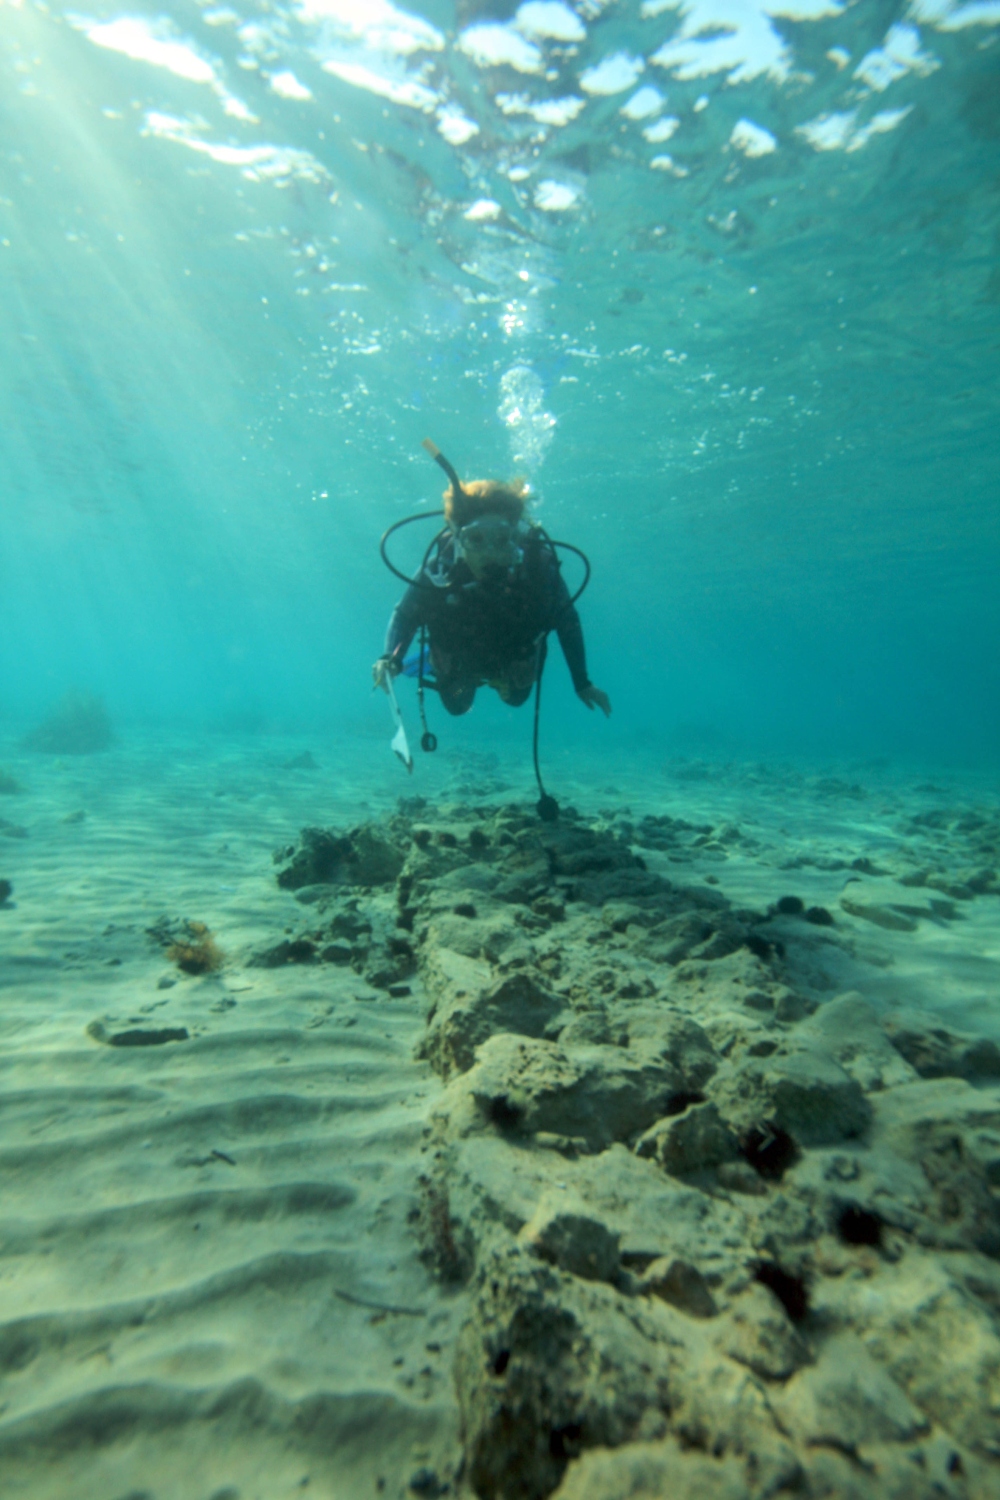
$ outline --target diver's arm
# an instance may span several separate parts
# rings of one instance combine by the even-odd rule
[[[388,626],[385,643],[384,654],[401,663],[417,629],[426,622],[425,591],[412,584],[395,607]]]
[[[571,601],[568,589],[553,553],[548,548],[542,557],[542,588],[545,600],[545,610],[551,627],[556,630],[576,692],[580,694],[589,686],[582,626],[577,612]]]
[[[598,706],[607,718],[611,715],[610,701],[605,693],[590,682],[587,672],[585,646],[581,623],[577,611],[571,602],[567,587],[560,571],[553,566],[554,579],[550,579],[550,588],[555,597],[555,627],[577,695],[590,710]]]
[[[586,664],[585,647],[581,623],[575,607],[570,605],[563,613],[556,627],[557,633],[576,693],[581,694],[590,686]]]
[[[401,670],[404,657],[416,631],[425,621],[425,604],[421,589],[411,585],[393,611],[387,631],[383,655],[373,664],[373,676],[376,686],[384,685],[386,675],[397,676]]]

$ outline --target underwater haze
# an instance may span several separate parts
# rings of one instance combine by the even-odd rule
[[[392,520],[440,504],[441,478],[419,446],[429,435],[465,476],[525,474],[546,528],[590,553],[595,577],[582,606],[593,675],[615,702],[611,725],[582,723],[560,665],[550,672],[551,735],[721,745],[732,753],[885,754],[983,762],[1000,738],[1000,523],[998,519],[1000,348],[1000,12],[987,0],[841,4],[839,0],[675,0],[430,4],[413,11],[378,0],[304,0],[293,4],[64,7],[6,0],[0,9],[0,240],[4,462],[0,671],[4,717],[26,723],[71,690],[100,694],[116,722],[371,726],[385,714],[366,687],[397,587],[378,561],[377,538]],[[518,718],[482,703],[460,737],[527,734]],[[396,538],[404,568],[420,560],[412,531]]]
[[[1000,1457],[1000,0],[0,0],[0,1500],[998,1500]],[[393,652],[421,648],[424,613],[432,679],[390,673]],[[561,584],[578,597],[585,659]]]

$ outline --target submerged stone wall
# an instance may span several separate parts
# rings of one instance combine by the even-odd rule
[[[412,1218],[431,1272],[468,1298],[468,1315],[453,1356],[465,1451],[461,1475],[426,1483],[492,1500],[737,1500],[783,1494],[856,1500],[990,1500],[1000,1489],[1000,1051],[915,1013],[883,1017],[856,991],[824,999],[788,981],[788,923],[808,921],[816,941],[839,941],[832,915],[789,898],[762,912],[735,909],[712,884],[678,885],[646,868],[632,827],[573,817],[545,826],[526,808],[409,805],[383,825],[337,834],[309,829],[300,848],[281,852],[279,880],[304,895],[311,923],[256,960],[351,963],[371,984],[424,998],[427,1026],[420,1049],[444,1087],[429,1127]],[[712,830],[647,819],[645,846],[663,848]]]

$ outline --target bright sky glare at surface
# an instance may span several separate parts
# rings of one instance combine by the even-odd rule
[[[471,473],[526,468],[547,523],[597,546],[613,579],[590,603],[607,636],[622,583],[649,611],[649,628],[621,644],[637,674],[675,642],[704,654],[706,606],[771,660],[770,637],[809,639],[824,662],[845,629],[867,662],[867,704],[907,630],[918,629],[944,661],[956,641],[918,617],[929,601],[983,646],[997,622],[974,571],[997,556],[996,510],[1000,208],[994,171],[1000,131],[1000,6],[991,0],[902,0],[890,8],[830,0],[659,0],[395,5],[386,0],[300,0],[290,4],[40,5],[2,0],[3,135],[0,246],[11,296],[2,310],[4,341],[24,356],[1,376],[21,528],[40,550],[39,575],[78,579],[66,548],[116,525],[137,589],[165,545],[191,575],[179,538],[197,516],[207,555],[224,557],[235,593],[265,595],[255,646],[237,642],[193,673],[223,676],[276,645],[274,620],[308,600],[330,630],[377,631],[387,600],[372,568],[362,602],[349,608],[316,557],[336,545],[357,569],[382,525],[438,494],[418,441],[430,433]],[[55,650],[59,681],[101,657],[112,609],[97,583],[112,553],[87,546],[87,620]],[[150,639],[192,642],[212,601],[203,582],[174,593],[150,573]],[[532,376],[530,412],[506,395],[516,371]],[[718,668],[717,697],[749,669],[733,658]],[[53,650],[42,631],[19,660]],[[276,505],[287,519],[266,543]]]

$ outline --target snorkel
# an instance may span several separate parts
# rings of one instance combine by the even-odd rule
[[[453,466],[448,459],[444,456],[431,439],[425,438],[421,444],[431,457],[444,471],[452,484],[456,497],[465,495],[461,482]]]
[[[451,496],[446,496],[445,513],[457,556],[463,561],[477,582],[495,586],[510,577],[524,560],[523,548],[517,545],[519,527],[515,521],[502,513],[492,514],[490,509],[481,510],[477,502],[481,503],[478,483],[469,489],[464,488],[454,467],[430,439],[423,439],[423,447],[445,472],[451,483]],[[463,523],[460,518],[464,510],[468,516]]]

